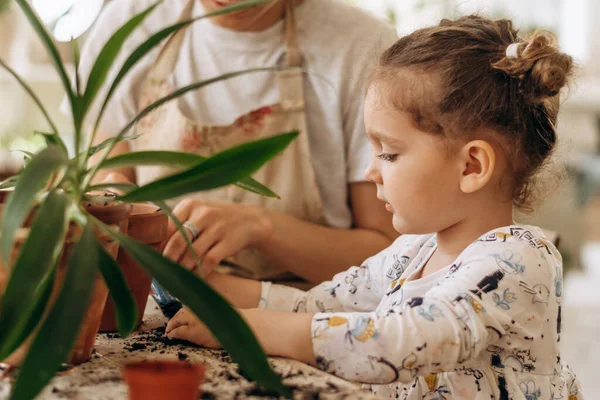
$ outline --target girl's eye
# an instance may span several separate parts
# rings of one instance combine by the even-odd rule
[[[396,159],[397,155],[397,154],[382,153],[377,156],[377,157],[387,162],[392,162]]]

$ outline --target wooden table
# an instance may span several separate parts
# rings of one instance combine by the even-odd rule
[[[121,366],[126,363],[151,359],[179,359],[194,363],[203,363],[207,367],[205,380],[201,387],[201,399],[230,399],[263,398],[270,396],[260,390],[255,383],[250,382],[241,375],[237,366],[225,351],[198,348],[179,341],[173,341],[164,337],[164,329],[166,321],[154,301],[150,298],[142,326],[127,339],[122,339],[116,334],[99,334],[96,342],[95,353],[90,361],[71,370],[56,376],[37,399],[114,400],[127,398],[127,387],[121,377]],[[275,370],[281,375],[285,384],[296,389],[294,399],[377,399],[373,394],[352,383],[324,373],[312,367],[294,360],[271,357],[270,361]],[[0,380],[0,399],[7,399],[11,383],[9,379]]]

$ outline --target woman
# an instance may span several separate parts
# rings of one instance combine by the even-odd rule
[[[371,153],[364,132],[361,104],[364,82],[378,54],[397,39],[394,29],[340,0],[275,0],[247,10],[196,23],[167,42],[158,54],[152,54],[131,74],[105,114],[97,141],[101,141],[115,134],[143,107],[177,87],[233,71],[256,67],[287,65],[286,71],[249,74],[223,81],[191,93],[151,114],[137,124],[138,139],[116,145],[113,154],[152,149],[187,151],[207,155],[246,141],[298,129],[301,135],[276,159],[272,161],[254,177],[280,195],[280,200],[268,199],[233,188],[201,193],[178,203],[174,212],[189,230],[197,253],[203,258],[202,266],[206,274],[225,264],[236,274],[259,279],[302,279],[314,284],[388,246],[396,235],[383,206],[377,202],[375,186],[364,181],[362,174]],[[239,1],[209,0],[172,0],[161,3],[126,44],[124,55],[155,31],[180,19],[204,14]],[[90,64],[111,34],[133,16],[151,4],[148,0],[122,0],[108,5],[87,41],[82,53],[81,73],[84,77],[91,68]],[[128,180],[143,184],[172,172],[162,166],[106,171],[110,180]],[[191,269],[196,267],[194,257],[187,251],[183,237],[170,225],[170,237],[164,254]]]

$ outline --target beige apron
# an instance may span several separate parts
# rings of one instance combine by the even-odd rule
[[[277,79],[281,103],[260,108],[238,118],[230,125],[211,126],[187,119],[180,110],[177,99],[163,105],[138,122],[135,133],[142,135],[132,142],[133,149],[137,151],[154,149],[191,152],[206,156],[245,142],[265,138],[294,130],[300,131],[300,135],[281,153],[255,174],[253,178],[270,188],[279,195],[281,199],[266,198],[233,186],[206,192],[194,193],[191,197],[202,200],[238,202],[253,204],[280,211],[304,220],[316,223],[324,223],[323,206],[312,163],[306,126],[303,91],[303,72],[300,66],[300,54],[297,44],[293,0],[286,0],[286,5],[284,33],[287,65],[292,68],[272,73]],[[174,91],[169,79],[174,69],[185,33],[182,29],[165,44],[142,86],[138,107],[142,109],[158,99]],[[293,276],[278,266],[270,263],[255,249],[249,248],[243,250],[232,259],[226,260],[236,274],[257,279],[288,279]],[[171,168],[143,166],[136,169],[138,184],[144,184],[175,172]],[[194,0],[189,0],[181,16],[182,20],[191,18]]]

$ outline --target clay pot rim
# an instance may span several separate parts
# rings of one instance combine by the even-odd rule
[[[95,209],[105,211],[111,211],[115,209],[117,210],[122,209],[127,209],[129,213],[132,207],[131,203],[124,202],[120,201],[107,201],[106,204],[101,204],[103,203],[90,200],[83,200],[81,204],[85,210]]]
[[[184,361],[172,360],[144,360],[136,362],[126,363],[124,367],[124,374],[127,376],[134,376],[138,378],[144,378],[148,379],[157,377],[161,380],[170,375],[177,380],[198,379],[199,385],[206,368],[205,364],[195,364]],[[176,383],[174,378],[173,383]]]
[[[129,216],[129,220],[133,219],[150,218],[165,215],[164,210],[154,204],[150,203],[130,203],[132,207]]]
[[[164,372],[163,368],[169,368],[173,370],[185,370],[183,371],[193,370],[199,368],[205,368],[204,364],[198,364],[190,363],[185,361],[173,360],[141,360],[143,361],[138,361],[126,363],[125,365],[125,369],[132,370],[151,371]]]

